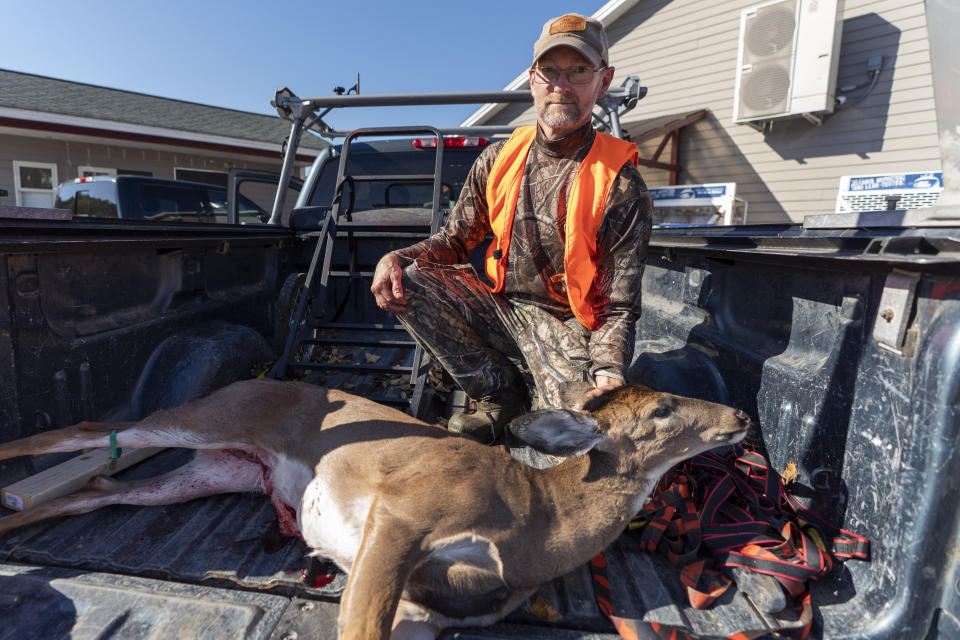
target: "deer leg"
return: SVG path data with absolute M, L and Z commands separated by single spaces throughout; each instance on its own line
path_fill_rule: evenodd
M 345 592 L 342 597 L 338 624 L 340 640 L 365 640 L 373 638 L 390 638 L 391 628 L 402 592 L 417 562 L 419 544 L 421 536 L 398 520 L 387 515 L 387 509 L 380 506 L 376 499 L 368 515 L 359 551 L 350 572 Z
M 0 444 L 0 460 L 21 456 L 60 452 L 69 452 L 84 449 L 110 446 L 110 432 L 116 430 L 116 445 L 123 448 L 158 447 L 179 447 L 197 449 L 249 448 L 240 443 L 210 437 L 204 430 L 191 429 L 180 425 L 180 421 L 173 412 L 159 412 L 141 421 L 135 422 L 82 422 L 75 425 Z
M 264 491 L 263 468 L 258 462 L 226 452 L 213 450 L 199 450 L 193 460 L 178 468 L 156 477 L 130 481 L 119 481 L 103 476 L 94 477 L 84 489 L 0 519 L 0 534 L 42 520 L 54 517 L 87 513 L 108 505 L 119 504 L 151 506 L 181 503 L 197 498 L 226 493 Z
M 109 433 L 115 429 L 120 433 L 124 430 L 136 424 L 136 422 L 82 422 L 72 426 L 45 432 L 24 438 L 0 444 L 0 460 L 23 456 L 59 452 L 69 452 L 89 448 L 109 446 Z M 124 446 L 135 446 L 124 442 Z

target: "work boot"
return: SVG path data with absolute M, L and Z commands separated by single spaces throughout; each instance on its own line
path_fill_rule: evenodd
M 476 411 L 470 414 L 462 413 L 455 414 L 449 419 L 447 427 L 449 431 L 466 435 L 486 444 L 491 444 L 502 439 L 504 427 L 510 420 L 523 412 L 525 404 L 519 396 L 509 395 L 485 397 L 477 403 Z

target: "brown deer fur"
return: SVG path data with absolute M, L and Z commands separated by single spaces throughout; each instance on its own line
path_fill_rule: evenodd
M 580 410 L 545 410 L 519 417 L 510 430 L 537 449 L 570 458 L 550 469 L 538 470 L 516 461 L 502 448 L 489 447 L 426 424 L 403 413 L 350 394 L 297 382 L 254 380 L 235 383 L 208 396 L 130 424 L 85 423 L 0 445 L 0 459 L 108 445 L 108 433 L 116 427 L 118 447 L 170 446 L 198 449 L 195 460 L 158 478 L 126 482 L 97 477 L 82 491 L 0 519 L 0 533 L 46 518 L 88 512 L 108 504 L 169 504 L 224 492 L 253 491 L 270 494 L 287 529 L 300 533 L 316 555 L 331 558 L 349 574 L 339 618 L 340 638 L 431 637 L 447 626 L 486 625 L 506 615 L 546 582 L 576 568 L 610 544 L 639 509 L 655 482 L 670 466 L 701 451 L 742 440 L 750 423 L 745 413 L 712 403 L 656 392 L 638 385 L 625 386 L 588 401 Z

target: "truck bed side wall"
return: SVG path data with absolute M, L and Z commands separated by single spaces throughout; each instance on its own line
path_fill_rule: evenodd
M 259 233 L 201 229 L 168 231 L 137 229 L 125 236 L 120 227 L 93 232 L 77 220 L 60 229 L 47 229 L 37 236 L 42 242 L 21 242 L 27 230 L 11 231 L 0 243 L 0 292 L 4 299 L 0 336 L 0 379 L 6 400 L 0 404 L 0 438 L 7 440 L 89 419 L 100 420 L 137 419 L 153 411 L 202 395 L 235 379 L 254 375 L 274 357 L 271 342 L 277 289 L 287 262 L 292 234 L 280 231 Z
M 814 589 L 815 602 L 831 605 L 823 623 L 823 637 L 893 637 L 909 628 L 922 638 L 932 621 L 946 575 L 951 575 L 960 463 L 954 450 L 960 419 L 960 278 L 947 272 L 921 274 L 902 356 L 877 347 L 872 335 L 889 266 L 877 261 L 825 260 L 809 256 L 764 255 L 758 252 L 678 251 L 653 246 L 644 281 L 643 314 L 637 325 L 638 343 L 630 377 L 658 388 L 730 403 L 747 411 L 759 421 L 758 439 L 780 473 L 792 461 L 801 473 L 794 486 L 805 502 L 835 523 L 872 539 L 872 562 L 849 561 Z

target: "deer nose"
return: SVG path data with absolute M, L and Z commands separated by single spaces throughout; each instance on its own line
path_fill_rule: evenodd
M 734 414 L 734 415 L 738 421 L 739 421 L 745 426 L 750 424 L 750 417 L 742 410 L 737 409 Z

